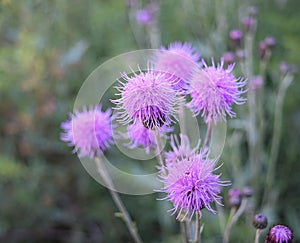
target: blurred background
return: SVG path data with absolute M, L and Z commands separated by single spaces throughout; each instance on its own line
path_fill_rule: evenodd
M 68 146 L 60 141 L 60 123 L 68 118 L 68 113 L 73 110 L 73 105 L 78 91 L 84 81 L 92 71 L 102 63 L 117 55 L 130 51 L 147 48 L 156 48 L 174 41 L 188 41 L 206 58 L 215 57 L 216 59 L 232 48 L 228 34 L 231 29 L 241 28 L 240 21 L 249 6 L 255 5 L 258 10 L 258 21 L 256 43 L 268 36 L 275 36 L 276 44 L 266 75 L 272 76 L 278 69 L 281 61 L 293 63 L 299 68 L 300 60 L 300 30 L 299 19 L 300 5 L 298 0 L 283 0 L 249 1 L 228 0 L 224 1 L 212 0 L 166 0 L 162 1 L 114 0 L 34 0 L 0 0 L 0 199 L 0 242 L 132 242 L 124 224 L 120 219 L 114 216 L 116 209 L 107 190 L 91 178 Z M 276 223 L 288 224 L 295 232 L 295 242 L 299 242 L 300 210 L 300 167 L 299 163 L 300 151 L 300 81 L 297 75 L 288 91 L 284 103 L 281 146 L 279 152 L 275 181 L 279 194 L 279 199 L 274 208 L 276 215 Z M 129 211 L 137 224 L 145 242 L 180 242 L 179 228 L 174 219 L 166 211 L 171 205 L 155 201 L 158 195 L 153 194 L 144 196 L 121 195 Z M 221 242 L 216 216 L 207 215 L 205 223 L 205 242 Z M 249 222 L 243 217 L 238 230 L 233 231 L 233 242 L 248 242 L 244 235 L 252 237 L 249 242 L 253 242 L 254 230 Z M 225 164 L 223 170 L 223 178 L 230 179 L 230 168 Z M 103 107 L 111 106 L 107 100 Z M 225 149 L 224 156 L 231 151 Z M 243 186 L 234 181 L 236 187 Z M 113 154 L 115 149 L 108 152 Z

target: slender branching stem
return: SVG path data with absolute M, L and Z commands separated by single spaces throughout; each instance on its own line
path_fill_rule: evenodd
M 232 218 L 236 212 L 236 207 L 232 207 L 230 211 L 229 217 L 224 231 L 223 238 L 223 243 L 228 243 L 229 241 L 230 234 L 231 230 L 232 222 Z
M 236 207 L 231 208 L 230 215 L 224 232 L 223 239 L 223 243 L 228 243 L 229 241 L 231 231 L 232 227 L 236 222 L 242 214 L 244 211 L 246 207 L 247 202 L 247 198 L 243 198 L 240 206 L 237 211 L 236 208 Z
M 96 162 L 97 169 L 100 175 L 108 188 L 113 200 L 120 211 L 123 219 L 135 243 L 142 243 L 141 237 L 139 235 L 137 231 L 135 223 L 132 220 L 118 193 L 115 191 L 113 183 L 105 166 L 103 163 L 102 159 L 98 157 L 95 158 L 95 164 Z
M 256 229 L 256 232 L 255 239 L 254 243 L 259 243 L 259 239 L 261 230 L 260 229 Z

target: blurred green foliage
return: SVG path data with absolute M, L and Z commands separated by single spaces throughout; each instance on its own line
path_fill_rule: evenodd
M 0 0 L 0 183 L 0 242 L 132 242 L 122 221 L 113 215 L 116 210 L 106 189 L 98 184 L 86 173 L 76 157 L 66 145 L 59 140 L 60 124 L 72 109 L 76 95 L 83 82 L 94 68 L 110 58 L 125 52 L 151 46 L 139 46 L 129 22 L 128 11 L 125 1 L 113 0 L 75 0 L 71 1 L 63 0 Z M 220 57 L 230 46 L 228 39 L 228 31 L 233 28 L 239 28 L 239 20 L 243 12 L 248 5 L 248 1 L 211 1 L 207 0 L 177 1 L 168 0 L 162 1 L 158 15 L 162 44 L 166 45 L 173 40 L 191 41 L 204 57 Z M 285 104 L 282 145 L 279 156 L 277 182 L 282 200 L 276 207 L 281 222 L 291 226 L 296 232 L 300 222 L 296 212 L 300 212 L 299 181 L 300 114 L 299 77 L 288 92 Z M 257 5 L 259 12 L 258 40 L 268 35 L 275 36 L 278 44 L 272 62 L 272 68 L 277 68 L 280 61 L 284 59 L 299 66 L 300 62 L 300 51 L 298 47 L 300 39 L 299 11 L 300 7 L 297 0 L 257 1 L 250 2 Z M 139 228 L 141 234 L 146 242 L 179 242 L 178 229 L 173 219 L 165 211 L 171 206 L 165 203 L 156 202 L 157 194 L 145 196 L 122 196 Z M 207 214 L 205 222 L 204 236 L 208 242 L 220 242 L 216 216 Z M 234 242 L 247 242 L 242 240 L 248 230 L 251 240 L 254 234 L 246 216 L 233 233 Z M 109 105 L 108 100 L 104 107 Z

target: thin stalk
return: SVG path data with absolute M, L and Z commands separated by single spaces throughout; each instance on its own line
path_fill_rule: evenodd
M 232 218 L 232 224 L 233 224 L 237 221 L 244 211 L 246 207 L 247 202 L 247 198 L 243 198 L 241 204 L 239 208 Z
M 207 148 L 209 147 L 210 139 L 211 141 L 212 129 L 213 122 L 211 119 L 208 123 L 207 129 L 204 142 L 204 146 L 202 147 Z
M 228 243 L 229 241 L 231 231 L 232 227 L 237 221 L 244 211 L 246 207 L 247 202 L 247 198 L 243 198 L 240 206 L 237 211 L 235 207 L 231 209 L 230 214 L 225 230 L 223 237 L 223 243 Z
M 195 224 L 195 233 L 194 240 L 190 240 L 190 242 L 195 243 L 200 243 L 201 241 L 201 237 L 200 239 L 201 234 L 201 230 L 200 217 L 200 212 L 198 211 L 196 211 Z
M 227 224 L 225 228 L 225 230 L 223 236 L 223 243 L 227 243 L 229 242 L 230 232 L 231 232 L 232 220 L 233 217 L 236 212 L 236 207 L 232 207 L 230 211 L 230 213 Z
M 259 243 L 259 239 L 261 230 L 259 229 L 257 229 L 256 232 L 255 239 L 254 243 Z
M 247 96 L 249 113 L 248 126 L 248 138 L 249 154 L 249 158 L 251 167 L 251 174 L 254 179 L 256 176 L 257 161 L 256 150 L 257 137 L 256 122 L 256 92 L 249 87 L 248 95 Z M 245 37 L 245 74 L 249 81 L 250 80 L 251 80 L 253 76 L 253 41 L 254 37 L 252 33 L 248 33 Z
M 156 129 L 154 130 L 153 130 L 155 138 L 156 146 L 156 155 L 159 163 L 161 167 L 162 172 L 165 174 L 166 174 L 164 162 L 162 155 L 163 148 L 162 147 L 160 138 L 159 133 L 157 129 Z
M 102 161 L 99 157 L 95 157 L 95 161 L 98 171 L 108 188 L 113 200 L 120 211 L 122 215 L 122 219 L 123 219 L 135 243 L 142 243 L 141 237 L 139 235 L 137 231 L 136 227 L 124 205 L 118 193 L 114 190 L 114 186 L 112 181 L 106 168 Z
M 184 104 L 180 104 L 179 109 L 179 119 L 180 133 L 183 134 L 187 135 L 186 127 L 185 112 L 185 108 Z
M 281 136 L 281 130 L 283 114 L 283 103 L 287 89 L 293 80 L 293 76 L 289 74 L 287 74 L 283 79 L 280 84 L 279 91 L 278 91 L 275 103 L 274 125 L 273 126 L 273 136 L 271 142 L 271 150 L 267 168 L 266 183 L 265 191 L 263 199 L 263 202 L 266 202 L 267 198 L 268 195 L 269 197 L 269 191 L 271 188 L 273 184 L 275 175 L 275 171 L 276 163 L 278 156 L 280 142 Z

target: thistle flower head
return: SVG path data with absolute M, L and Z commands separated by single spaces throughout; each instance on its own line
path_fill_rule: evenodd
M 82 112 L 76 111 L 75 110 L 75 114 L 70 114 L 70 120 L 62 123 L 61 126 L 64 132 L 61 135 L 61 141 L 68 142 L 70 146 L 74 146 L 73 153 L 78 152 L 79 157 L 89 156 L 90 158 L 101 155 L 109 147 L 112 142 L 111 116 L 111 110 L 109 109 L 104 112 L 101 111 L 101 105 L 99 105 L 88 109 L 84 108 Z
M 242 80 L 241 78 L 237 78 L 231 73 L 235 65 L 228 65 L 227 69 L 223 69 L 223 59 L 221 59 L 221 63 L 216 66 L 212 60 L 212 66 L 208 66 L 203 60 L 204 67 L 201 69 L 194 73 L 190 86 L 190 93 L 192 100 L 188 105 L 193 111 L 195 115 L 201 114 L 204 117 L 206 124 L 212 120 L 215 124 L 219 120 L 225 120 L 226 114 L 234 118 L 235 114 L 232 110 L 233 103 L 240 105 L 244 103 L 246 99 L 239 96 L 247 91 L 240 89 L 246 85 L 246 80 Z
M 293 236 L 292 232 L 287 226 L 281 225 L 275 225 L 270 229 L 265 242 L 268 243 L 291 243 L 293 238 Z
M 214 168 L 215 166 L 216 160 L 205 160 L 199 156 L 196 155 L 188 159 L 185 159 L 168 167 L 167 168 L 167 175 L 162 176 L 164 187 L 162 191 L 166 193 L 167 195 L 165 199 L 172 202 L 174 206 L 172 210 L 174 215 L 178 210 L 178 215 L 176 219 L 180 219 L 181 213 L 185 213 L 182 219 L 183 221 L 189 213 L 191 219 L 195 211 L 200 212 L 201 209 L 206 208 L 213 213 L 217 213 L 210 205 L 210 203 L 215 202 L 222 206 L 221 197 L 219 194 L 222 186 L 228 185 L 228 183 L 220 180 L 221 174 L 217 175 L 213 174 L 214 171 L 219 168 Z
M 161 127 L 165 124 L 169 124 L 173 121 L 175 110 L 176 112 L 175 104 L 179 103 L 180 99 L 177 95 L 177 92 L 171 87 L 174 80 L 172 77 L 168 77 L 162 73 L 149 70 L 143 73 L 140 69 L 140 73 L 136 73 L 132 76 L 128 76 L 127 74 L 123 74 L 123 78 L 126 82 L 119 81 L 120 85 L 116 88 L 120 93 L 121 98 L 111 101 L 117 105 L 116 109 L 118 112 L 119 121 L 125 124 L 133 121 L 133 123 L 140 122 L 147 128 L 153 129 Z
M 172 86 L 177 90 L 183 91 L 187 89 L 189 82 L 194 71 L 198 66 L 198 61 L 201 55 L 193 49 L 191 44 L 186 42 L 184 43 L 178 42 L 174 42 L 169 44 L 168 49 L 162 47 L 160 52 L 157 52 L 154 62 L 154 70 L 162 71 L 179 78 L 179 81 Z

